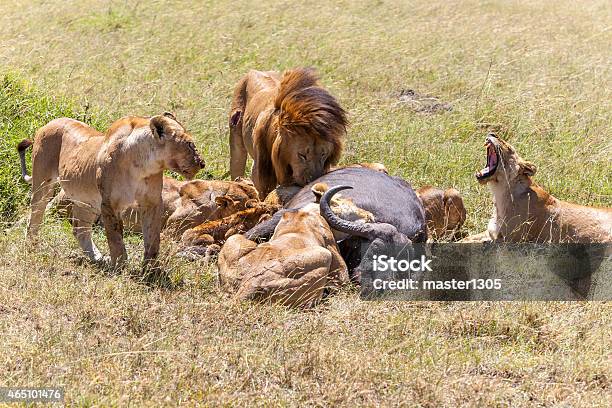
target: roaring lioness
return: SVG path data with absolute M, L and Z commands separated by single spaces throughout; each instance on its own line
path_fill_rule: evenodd
M 162 174 L 165 169 L 172 169 L 190 180 L 205 165 L 197 152 L 191 136 L 172 114 L 165 113 L 150 118 L 130 116 L 118 120 L 103 134 L 76 120 L 65 118 L 53 120 L 38 130 L 33 143 L 32 160 L 32 209 L 27 234 L 31 240 L 37 236 L 46 206 L 53 193 L 54 184 L 59 182 L 64 193 L 72 202 L 73 232 L 85 254 L 93 261 L 100 261 L 103 257 L 91 239 L 91 225 L 101 213 L 110 250 L 111 264 L 115 266 L 125 261 L 127 256 L 123 240 L 123 224 L 121 216 L 124 210 L 136 203 L 140 210 L 145 249 L 144 254 L 145 265 L 157 257 L 162 223 Z
M 230 169 L 232 178 L 244 176 L 247 154 L 253 158 L 252 179 L 262 198 L 279 185 L 296 184 L 302 186 L 326 173 L 340 158 L 347 124 L 346 113 L 332 95 L 318 84 L 318 79 L 313 70 L 300 68 L 286 71 L 281 75 L 277 72 L 264 72 L 252 70 L 240 80 L 235 89 L 229 117 L 230 137 Z
M 579 243 L 608 242 L 612 241 L 612 209 L 583 206 L 558 200 L 536 184 L 532 178 L 536 171 L 536 165 L 522 159 L 510 144 L 490 133 L 485 140 L 487 166 L 475 174 L 477 180 L 482 184 L 487 184 L 493 195 L 494 211 L 486 232 L 466 239 L 466 241 L 491 240 L 514 242 L 557 243 Z

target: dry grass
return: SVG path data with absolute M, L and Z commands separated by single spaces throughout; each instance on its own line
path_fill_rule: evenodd
M 129 113 L 150 114 L 173 109 L 192 131 L 214 177 L 224 176 L 228 167 L 226 116 L 233 83 L 249 68 L 281 69 L 299 65 L 316 66 L 326 84 L 349 111 L 352 124 L 344 162 L 377 161 L 414 183 L 458 187 L 465 196 L 471 233 L 483 229 L 490 211 L 490 194 L 474 181 L 472 174 L 484 162 L 483 139 L 487 127 L 498 128 L 524 157 L 539 164 L 538 181 L 560 198 L 588 204 L 612 205 L 610 152 L 612 7 L 605 1 L 573 2 L 382 2 L 297 3 L 293 2 L 199 2 L 77 1 L 23 2 L 4 0 L 0 17 L 0 70 L 15 70 L 47 94 L 66 96 L 97 111 L 102 121 Z M 307 314 L 272 306 L 236 304 L 219 292 L 209 266 L 167 259 L 177 286 L 169 290 L 148 287 L 127 276 L 108 276 L 82 260 L 65 224 L 50 219 L 38 251 L 24 242 L 20 226 L 0 239 L 0 385 L 64 385 L 72 405 L 246 405 L 311 405 L 532 406 L 612 406 L 611 310 L 607 303 L 404 303 L 362 302 L 349 290 Z M 414 112 L 414 106 L 397 102 L 401 90 L 410 88 L 452 104 L 453 111 L 430 115 Z M 141 240 L 132 236 L 129 248 L 133 258 L 140 256 Z

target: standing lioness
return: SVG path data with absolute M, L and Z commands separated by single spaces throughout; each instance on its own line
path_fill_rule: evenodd
M 493 134 L 489 134 L 485 144 L 487 152 L 486 167 L 475 174 L 480 183 L 488 185 L 493 194 L 494 212 L 487 231 L 474 237 L 470 237 L 465 241 L 486 240 L 493 240 L 509 242 L 562 243 L 612 242 L 612 209 L 583 206 L 558 200 L 535 183 L 532 178 L 536 171 L 536 166 L 520 157 L 512 146 Z
M 130 116 L 115 121 L 104 135 L 81 122 L 66 118 L 53 120 L 38 130 L 33 143 L 32 160 L 32 209 L 27 236 L 32 239 L 36 237 L 44 214 L 45 208 L 53 193 L 53 185 L 59 181 L 66 196 L 73 204 L 73 232 L 84 252 L 92 261 L 100 261 L 103 257 L 91 239 L 91 228 L 93 223 L 101 213 L 106 233 L 113 266 L 126 260 L 127 256 L 123 240 L 122 211 L 136 203 L 140 209 L 145 250 L 144 255 L 145 263 L 155 258 L 159 250 L 160 232 L 162 224 L 162 175 L 164 169 L 172 169 L 190 180 L 205 165 L 196 150 L 191 136 L 171 113 L 165 113 L 151 118 Z

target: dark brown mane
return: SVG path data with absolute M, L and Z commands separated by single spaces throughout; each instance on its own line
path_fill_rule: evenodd
M 307 133 L 316 133 L 321 138 L 330 142 L 334 145 L 334 153 L 338 156 L 329 161 L 334 164 L 338 161 L 342 147 L 342 139 L 346 131 L 347 123 L 346 112 L 329 92 L 320 86 L 318 82 L 318 77 L 312 68 L 299 68 L 284 72 L 275 101 L 275 109 L 279 112 L 278 125 L 281 132 L 295 132 L 299 129 L 307 129 Z

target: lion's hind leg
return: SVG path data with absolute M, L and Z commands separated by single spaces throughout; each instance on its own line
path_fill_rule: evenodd
M 230 118 L 230 171 L 232 180 L 244 176 L 245 172 L 248 153 L 243 139 L 242 130 L 242 119 L 240 119 L 238 124 L 232 125 Z M 239 112 L 233 115 L 241 115 L 241 113 Z
M 53 188 L 56 183 L 56 179 L 54 178 L 45 179 L 40 182 L 36 176 L 33 180 L 32 188 L 31 211 L 30 218 L 27 230 L 27 237 L 32 240 L 37 237 L 44 215 L 47 204 L 51 199 L 53 195 Z
M 31 213 L 27 231 L 27 237 L 32 240 L 37 236 L 42 222 L 47 203 L 52 199 L 54 186 L 58 183 L 59 172 L 58 167 L 63 135 L 62 131 L 55 128 L 51 123 L 39 129 L 35 135 L 32 153 L 32 174 L 31 178 L 32 184 Z

